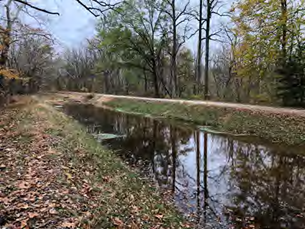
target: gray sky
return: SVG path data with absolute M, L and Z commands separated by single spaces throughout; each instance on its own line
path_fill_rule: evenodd
M 39 14 L 39 16 L 44 22 L 46 29 L 55 37 L 61 48 L 70 47 L 76 47 L 80 45 L 86 38 L 90 38 L 94 36 L 97 19 L 83 8 L 81 5 L 77 4 L 75 0 L 46 0 L 42 1 L 36 0 L 32 0 L 32 2 L 41 7 L 50 10 L 59 12 L 60 16 L 55 15 L 51 15 Z M 32 23 L 37 23 L 32 19 L 27 19 Z
M 40 14 L 44 19 L 48 31 L 55 37 L 57 41 L 60 45 L 61 50 L 67 47 L 77 47 L 84 43 L 87 38 L 92 38 L 95 33 L 95 27 L 97 19 L 87 11 L 79 4 L 74 0 L 30 0 L 37 5 L 46 9 L 59 12 L 60 16 L 55 15 L 47 16 L 44 14 Z M 196 35 L 186 43 L 189 48 L 194 51 L 196 50 L 197 42 Z M 196 0 L 191 0 L 192 6 L 196 6 L 198 1 Z M 227 8 L 233 0 L 227 0 L 226 3 L 228 4 L 223 8 Z M 217 29 L 217 25 L 218 23 L 214 21 L 214 28 Z M 195 22 L 194 27 L 197 26 Z

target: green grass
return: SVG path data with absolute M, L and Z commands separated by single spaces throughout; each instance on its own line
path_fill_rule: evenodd
M 149 102 L 126 99 L 114 99 L 103 104 L 107 106 L 119 111 L 124 112 L 145 115 L 149 115 L 155 117 L 161 117 L 181 120 L 191 122 L 196 124 L 208 126 L 214 129 L 232 134 L 243 134 L 256 136 L 274 142 L 279 142 L 289 144 L 303 144 L 305 140 L 305 118 L 295 116 L 280 114 L 269 114 L 262 112 L 253 111 L 231 108 L 225 108 L 200 105 L 191 105 L 178 103 L 158 102 Z

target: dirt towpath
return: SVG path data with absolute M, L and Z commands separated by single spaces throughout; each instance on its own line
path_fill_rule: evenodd
M 188 105 L 197 105 L 217 107 L 230 108 L 241 110 L 247 110 L 260 112 L 264 112 L 270 114 L 283 114 L 296 116 L 305 117 L 305 109 L 299 109 L 285 108 L 265 106 L 253 105 L 234 103 L 215 102 L 211 101 L 188 100 L 176 99 L 170 99 L 148 98 L 144 97 L 126 96 L 113 95 L 103 94 L 94 94 L 95 100 L 94 98 L 93 103 L 100 103 L 107 102 L 113 99 L 120 99 L 120 98 L 133 100 L 144 101 L 160 102 L 167 103 L 176 103 Z M 61 92 L 57 95 L 68 97 L 72 99 L 79 100 L 83 100 L 86 95 L 90 96 L 90 93 L 66 92 Z

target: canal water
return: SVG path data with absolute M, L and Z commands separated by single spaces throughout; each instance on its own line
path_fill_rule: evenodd
M 140 171 L 153 178 L 162 191 L 171 193 L 175 203 L 180 211 L 191 218 L 203 228 L 251 228 L 298 229 L 305 228 L 305 152 L 299 147 L 290 147 L 268 144 L 257 139 L 244 137 L 240 138 L 209 133 L 194 125 L 168 120 L 159 120 L 107 110 L 89 105 L 71 104 L 64 107 L 65 112 L 86 126 L 89 132 L 95 136 L 98 141 L 113 150 L 131 166 L 136 166 Z

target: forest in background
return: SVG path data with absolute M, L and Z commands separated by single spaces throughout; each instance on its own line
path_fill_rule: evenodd
M 16 0 L 0 0 L 1 17 L 0 26 L 0 82 L 1 98 L 4 102 L 11 95 L 21 93 L 34 93 L 40 90 L 62 90 L 157 97 L 195 99 L 207 99 L 223 101 L 305 107 L 305 43 L 304 36 L 305 4 L 304 0 L 235 0 L 231 2 L 216 0 L 126 0 L 112 3 L 96 0 L 85 2 L 75 0 L 75 4 L 80 4 L 85 10 L 97 17 L 96 36 L 87 40 L 85 44 L 80 47 L 58 51 L 56 47 L 56 41 L 45 27 L 34 27 L 25 23 L 22 15 L 33 17 L 36 12 L 53 17 L 59 17 L 57 12 L 52 12 L 38 7 L 28 1 Z

